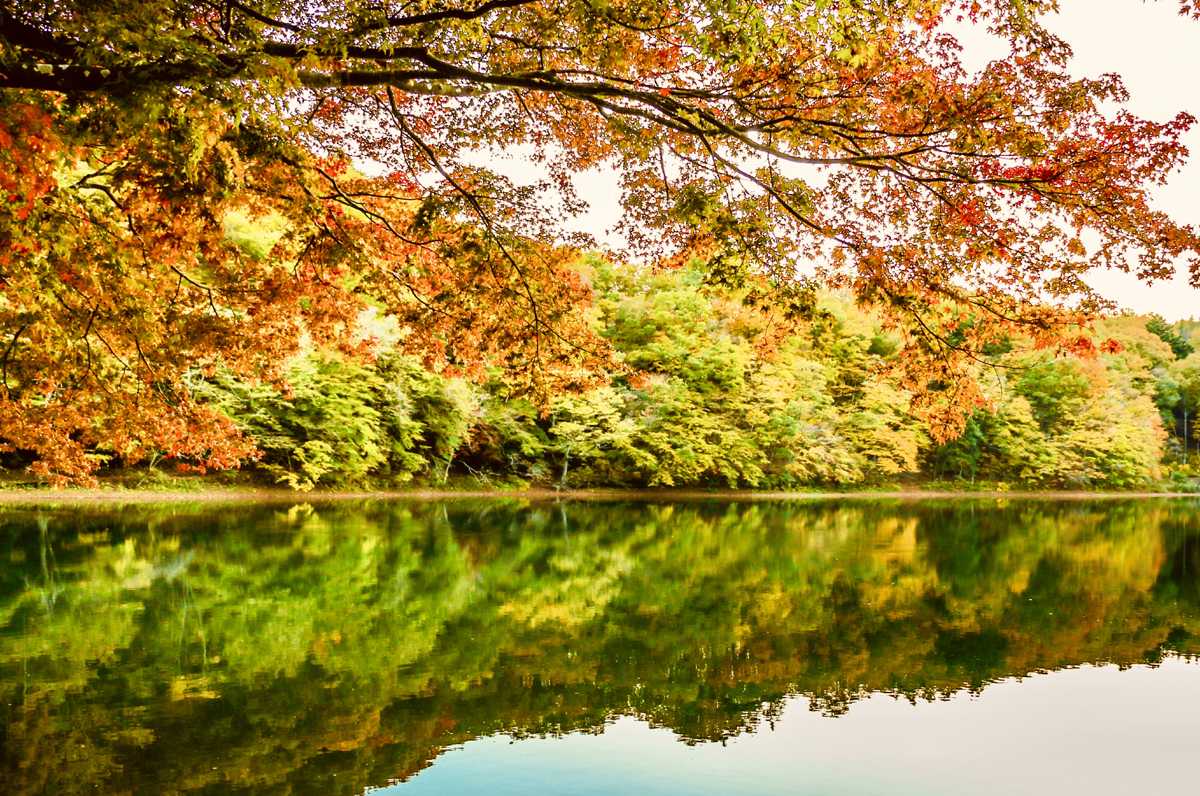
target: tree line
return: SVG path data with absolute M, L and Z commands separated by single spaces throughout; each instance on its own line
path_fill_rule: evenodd
M 188 386 L 198 400 L 230 419 L 260 452 L 252 468 L 296 489 L 465 484 L 486 487 L 532 483 L 565 487 L 715 487 L 777 489 L 837 489 L 888 485 L 911 480 L 1006 488 L 1138 489 L 1157 484 L 1186 488 L 1197 455 L 1195 425 L 1200 395 L 1200 360 L 1188 340 L 1197 323 L 1169 324 L 1160 317 L 1122 316 L 1095 322 L 1094 335 L 1113 341 L 1112 349 L 1087 358 L 1059 356 L 1022 337 L 996 340 L 975 366 L 989 404 L 972 412 L 961 437 L 939 444 L 905 387 L 900 342 L 878 317 L 838 293 L 823 293 L 807 320 L 788 320 L 747 300 L 746 293 L 718 284 L 701 263 L 668 271 L 616 265 L 597 255 L 587 255 L 574 268 L 592 289 L 591 328 L 611 345 L 619 359 L 604 386 L 539 402 L 515 389 L 499 368 L 471 380 L 446 367 L 437 373 L 404 350 L 405 331 L 378 312 L 361 319 L 370 356 L 356 358 L 311 344 L 289 365 L 284 382 L 249 381 L 223 369 L 190 370 Z M 237 240 L 254 246 L 250 232 Z

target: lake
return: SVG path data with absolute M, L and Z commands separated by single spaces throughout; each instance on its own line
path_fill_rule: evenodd
M 788 794 L 852 796 L 1177 793 L 1193 790 L 1200 711 L 1200 499 L 906 501 L 877 499 L 746 502 L 554 502 L 506 498 L 483 500 L 0 507 L 0 794 L 553 794 Z

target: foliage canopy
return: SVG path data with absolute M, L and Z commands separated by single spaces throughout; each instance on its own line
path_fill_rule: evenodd
M 226 418 L 191 395 L 184 376 L 196 366 L 282 383 L 287 360 L 307 342 L 368 352 L 355 320 L 369 304 L 395 315 L 405 332 L 404 346 L 434 370 L 482 377 L 489 366 L 504 368 L 516 391 L 543 396 L 595 386 L 614 358 L 586 324 L 591 287 L 570 265 L 587 238 L 562 232 L 561 218 L 582 208 L 571 175 L 593 167 L 615 168 L 622 181 L 629 254 L 669 264 L 701 256 L 715 279 L 746 290 L 747 301 L 777 308 L 779 326 L 813 311 L 816 285 L 838 287 L 877 307 L 902 342 L 900 361 L 914 408 L 929 415 L 942 438 L 960 429 L 970 408 L 986 403 L 970 364 L 1018 326 L 1047 349 L 1094 353 L 1085 312 L 1105 307 L 1080 278 L 1091 267 L 1117 267 L 1150 280 L 1167 275 L 1182 256 L 1200 281 L 1200 235 L 1149 207 L 1148 191 L 1182 162 L 1188 113 L 1158 124 L 1101 107 L 1127 98 L 1118 76 L 1076 81 L 1066 72 L 1071 50 L 1038 22 L 1054 0 L 806 0 L 785 4 L 738 0 L 503 0 L 407 3 L 144 0 L 116 2 L 0 3 L 0 412 L 0 442 L 36 454 L 38 471 L 56 478 L 87 476 L 89 444 L 131 461 L 153 449 L 223 467 L 252 452 Z M 968 75 L 947 24 L 959 18 L 985 27 L 1011 44 L 1011 55 Z M 533 186 L 515 185 L 480 160 L 496 146 L 525 152 L 545 177 Z M 233 214 L 280 228 L 269 248 L 232 246 L 227 228 Z M 370 179 L 346 167 L 356 157 L 382 165 L 384 175 Z

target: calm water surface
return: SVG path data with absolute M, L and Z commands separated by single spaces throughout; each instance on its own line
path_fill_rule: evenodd
M 996 501 L 953 502 L 542 503 L 517 500 L 99 508 L 0 508 L 0 794 L 639 794 L 1064 795 L 1192 792 L 1200 717 L 1200 501 Z

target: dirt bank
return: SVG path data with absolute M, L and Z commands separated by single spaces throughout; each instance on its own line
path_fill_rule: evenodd
M 75 505 L 189 502 L 285 502 L 289 503 L 392 499 L 416 499 L 517 498 L 534 501 L 568 500 L 677 501 L 720 500 L 724 501 L 878 499 L 912 501 L 958 499 L 963 500 L 1029 499 L 1052 500 L 1098 500 L 1140 498 L 1196 498 L 1200 496 L 1176 493 L 1059 491 L 1055 492 L 964 492 L 911 489 L 883 492 L 778 492 L 774 491 L 657 489 L 639 490 L 560 490 L 534 488 L 522 490 L 464 491 L 417 490 L 407 491 L 326 491 L 298 492 L 288 489 L 262 488 L 208 488 L 191 491 L 146 491 L 101 488 L 92 490 L 71 488 L 63 490 L 31 489 L 0 491 L 0 505 L 71 504 Z

